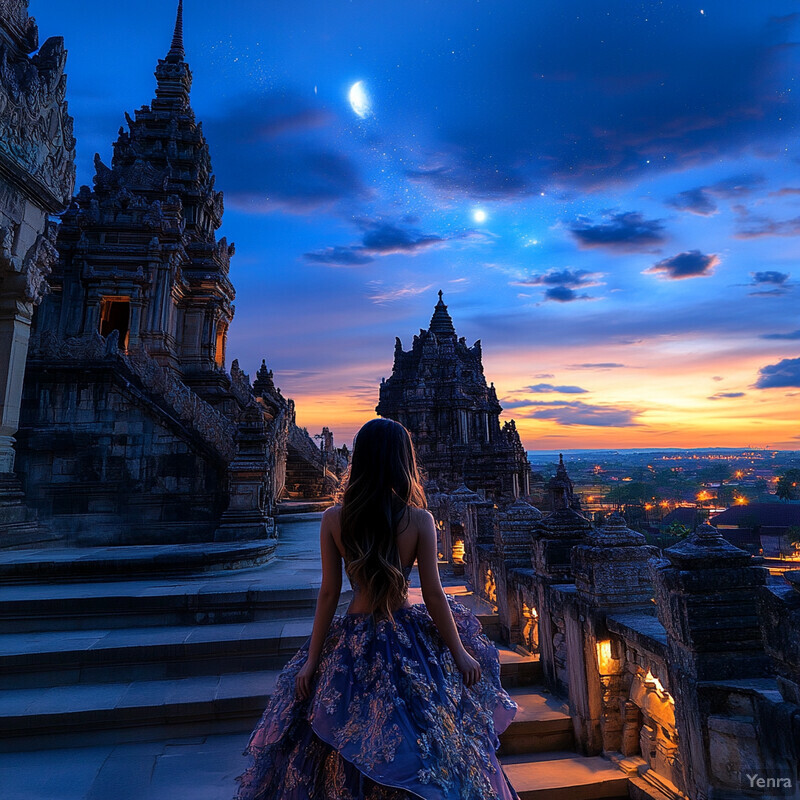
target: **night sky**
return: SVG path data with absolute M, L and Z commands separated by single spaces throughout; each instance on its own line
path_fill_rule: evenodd
M 798 447 L 800 377 L 800 154 L 798 121 L 800 16 L 796 1 L 602 2 L 598 0 L 353 0 L 229 0 L 222 2 L 185 1 L 186 57 L 194 73 L 193 106 L 204 127 L 226 209 L 222 231 L 238 245 L 231 272 L 238 299 L 227 352 L 252 374 L 265 357 L 284 393 L 297 401 L 298 421 L 313 433 L 328 424 L 341 444 L 374 414 L 380 377 L 390 375 L 395 335 L 409 348 L 412 335 L 428 323 L 440 288 L 461 337 L 483 340 L 485 372 L 530 449 L 594 447 L 747 446 Z M 176 2 L 30 0 L 42 36 L 63 35 L 68 49 L 68 96 L 78 142 L 78 183 L 91 183 L 95 151 L 107 162 L 123 115 L 152 100 L 155 62 L 169 49 Z

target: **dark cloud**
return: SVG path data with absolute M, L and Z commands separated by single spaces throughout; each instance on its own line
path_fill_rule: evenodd
M 644 272 L 650 274 L 657 274 L 662 277 L 674 280 L 710 276 L 715 268 L 721 261 L 716 254 L 704 254 L 697 250 L 683 252 L 658 262 Z
M 739 217 L 735 234 L 736 238 L 743 239 L 752 239 L 772 236 L 779 237 L 795 236 L 800 235 L 800 216 L 784 220 L 777 220 L 770 217 L 752 214 L 745 208 L 740 206 L 737 210 Z
M 304 257 L 308 262 L 337 266 L 361 266 L 371 263 L 378 257 L 401 253 L 411 255 L 444 242 L 443 237 L 431 234 L 424 234 L 415 229 L 401 227 L 392 223 L 362 219 L 358 222 L 362 230 L 362 243 L 346 246 L 336 246 L 305 253 Z
M 387 223 L 368 223 L 363 238 L 363 247 L 372 254 L 381 255 L 400 253 L 407 253 L 419 250 L 444 241 L 437 235 L 427 235 L 411 229 L 406 229 Z
M 780 114 L 787 128 L 797 120 L 797 104 L 786 102 L 785 85 L 792 75 L 791 25 L 770 23 L 763 8 L 731 8 L 704 15 L 681 4 L 655 4 L 633 11 L 625 0 L 612 0 L 601 4 L 582 4 L 578 14 L 573 3 L 545 4 L 531 14 L 527 3 L 508 7 L 501 27 L 488 14 L 475 22 L 480 34 L 469 47 L 454 51 L 449 63 L 437 64 L 438 79 L 424 85 L 413 72 L 399 88 L 418 104 L 418 113 L 436 107 L 437 159 L 419 172 L 420 178 L 446 190 L 497 196 L 528 193 L 549 180 L 573 186 L 602 186 L 713 161 L 777 139 L 774 118 Z M 447 91 L 460 99 L 458 107 L 445 104 Z
M 625 364 L 613 362 L 601 362 L 597 363 L 590 363 L 572 364 L 568 365 L 568 368 L 573 369 L 586 369 L 607 370 L 611 369 L 626 368 Z
M 549 300 L 561 303 L 564 303 L 591 299 L 589 295 L 583 294 L 578 294 L 575 290 L 565 286 L 556 286 L 547 289 L 544 293 L 545 300 Z
M 774 333 L 761 335 L 760 338 L 770 340 L 800 340 L 800 330 L 787 333 Z
M 508 165 L 501 172 L 494 163 L 478 158 L 470 158 L 455 145 L 449 155 L 435 159 L 433 163 L 405 171 L 407 176 L 411 181 L 430 184 L 440 193 L 452 198 L 466 195 L 474 199 L 487 200 L 498 200 L 522 197 L 535 191 L 521 170 Z
M 619 212 L 606 214 L 603 220 L 595 223 L 590 218 L 580 217 L 568 228 L 581 247 L 586 248 L 602 247 L 622 251 L 630 251 L 651 250 L 666 240 L 663 223 L 660 219 L 647 220 L 640 212 Z
M 792 187 L 783 187 L 777 190 L 771 191 L 767 194 L 771 197 L 788 197 L 800 195 L 800 188 Z
M 300 380 L 314 377 L 314 378 L 324 374 L 322 371 L 303 370 L 284 369 L 280 371 L 280 377 Z
M 580 401 L 562 402 L 555 402 L 549 403 L 539 402 L 528 404 L 533 407 L 538 406 L 543 406 L 527 412 L 518 412 L 516 416 L 535 419 L 552 420 L 563 426 L 618 427 L 634 427 L 638 425 L 637 417 L 640 412 L 634 409 L 604 405 L 591 405 Z
M 710 216 L 716 213 L 718 209 L 716 199 L 721 198 L 735 198 L 748 194 L 765 183 L 764 177 L 755 175 L 743 175 L 722 180 L 710 185 L 698 187 L 681 192 L 667 200 L 666 204 L 676 209 L 690 212 L 702 216 Z
M 749 296 L 781 296 L 787 294 L 792 288 L 788 282 L 790 274 L 772 270 L 755 272 L 751 273 L 753 291 L 749 292 Z
M 800 387 L 800 358 L 792 358 L 790 359 L 784 359 L 775 364 L 762 367 L 759 371 L 759 376 L 755 384 L 756 388 L 764 389 L 769 388 L 777 388 Z
M 706 187 L 699 187 L 694 189 L 683 191 L 667 200 L 666 204 L 679 210 L 688 211 L 697 215 L 704 216 L 710 216 L 714 214 L 718 211 L 718 207 L 714 199 L 708 192 Z
M 314 263 L 324 264 L 332 266 L 361 266 L 374 262 L 374 257 L 370 255 L 360 246 L 336 246 L 321 249 L 316 251 L 305 253 L 304 258 L 308 261 Z
M 721 392 L 706 398 L 709 400 L 730 399 L 744 397 L 746 393 L 742 392 Z
M 768 271 L 760 271 L 751 273 L 754 284 L 769 284 L 782 285 L 786 283 L 791 274 L 770 270 Z
M 602 273 L 596 273 L 585 270 L 572 270 L 568 269 L 558 270 L 553 269 L 543 274 L 539 274 L 513 282 L 512 285 L 529 286 L 545 285 L 550 286 L 560 285 L 575 288 L 594 286 L 598 285 L 598 280 Z
M 534 393 L 553 393 L 576 394 L 588 393 L 588 390 L 582 388 L 577 386 L 567 385 L 556 385 L 545 383 L 528 386 L 526 390 Z
M 275 92 L 265 95 L 242 97 L 230 105 L 220 116 L 208 118 L 203 125 L 211 150 L 219 187 L 224 185 L 227 202 L 241 210 L 257 213 L 281 210 L 302 214 L 345 199 L 365 198 L 369 194 L 353 161 L 346 155 L 329 144 L 332 131 L 336 129 L 337 121 L 331 114 L 310 107 L 300 98 L 284 92 Z

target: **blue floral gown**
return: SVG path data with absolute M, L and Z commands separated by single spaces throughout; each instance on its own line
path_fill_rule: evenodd
M 468 689 L 423 603 L 394 611 L 394 620 L 375 621 L 370 614 L 345 614 L 334 618 L 324 644 L 310 697 L 303 702 L 295 698 L 295 677 L 307 659 L 309 641 L 293 657 L 278 678 L 275 691 L 245 750 L 255 760 L 240 778 L 237 800 L 441 800 L 517 800 L 495 756 L 499 736 L 511 722 L 518 708 L 501 686 L 498 651 L 482 632 L 480 623 L 467 608 L 448 597 L 461 642 L 481 666 L 481 681 Z

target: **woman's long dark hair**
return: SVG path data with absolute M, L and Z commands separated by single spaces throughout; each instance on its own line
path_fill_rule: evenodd
M 396 541 L 397 533 L 408 524 L 410 507 L 426 508 L 425 494 L 421 485 L 412 440 L 406 428 L 393 420 L 380 418 L 366 423 L 356 436 L 348 481 L 343 494 L 341 516 L 341 534 L 345 555 L 346 571 L 351 583 L 355 583 L 368 599 L 374 616 L 392 618 L 392 610 L 403 604 L 407 589 Z

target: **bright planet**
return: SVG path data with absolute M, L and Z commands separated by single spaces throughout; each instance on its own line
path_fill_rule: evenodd
M 363 81 L 358 81 L 351 86 L 348 94 L 348 98 L 352 109 L 359 118 L 363 119 L 370 115 L 371 111 L 371 105 L 369 95 L 368 95 Z
M 484 223 L 487 219 L 487 212 L 482 209 L 475 209 L 472 214 L 473 220 L 477 223 Z

